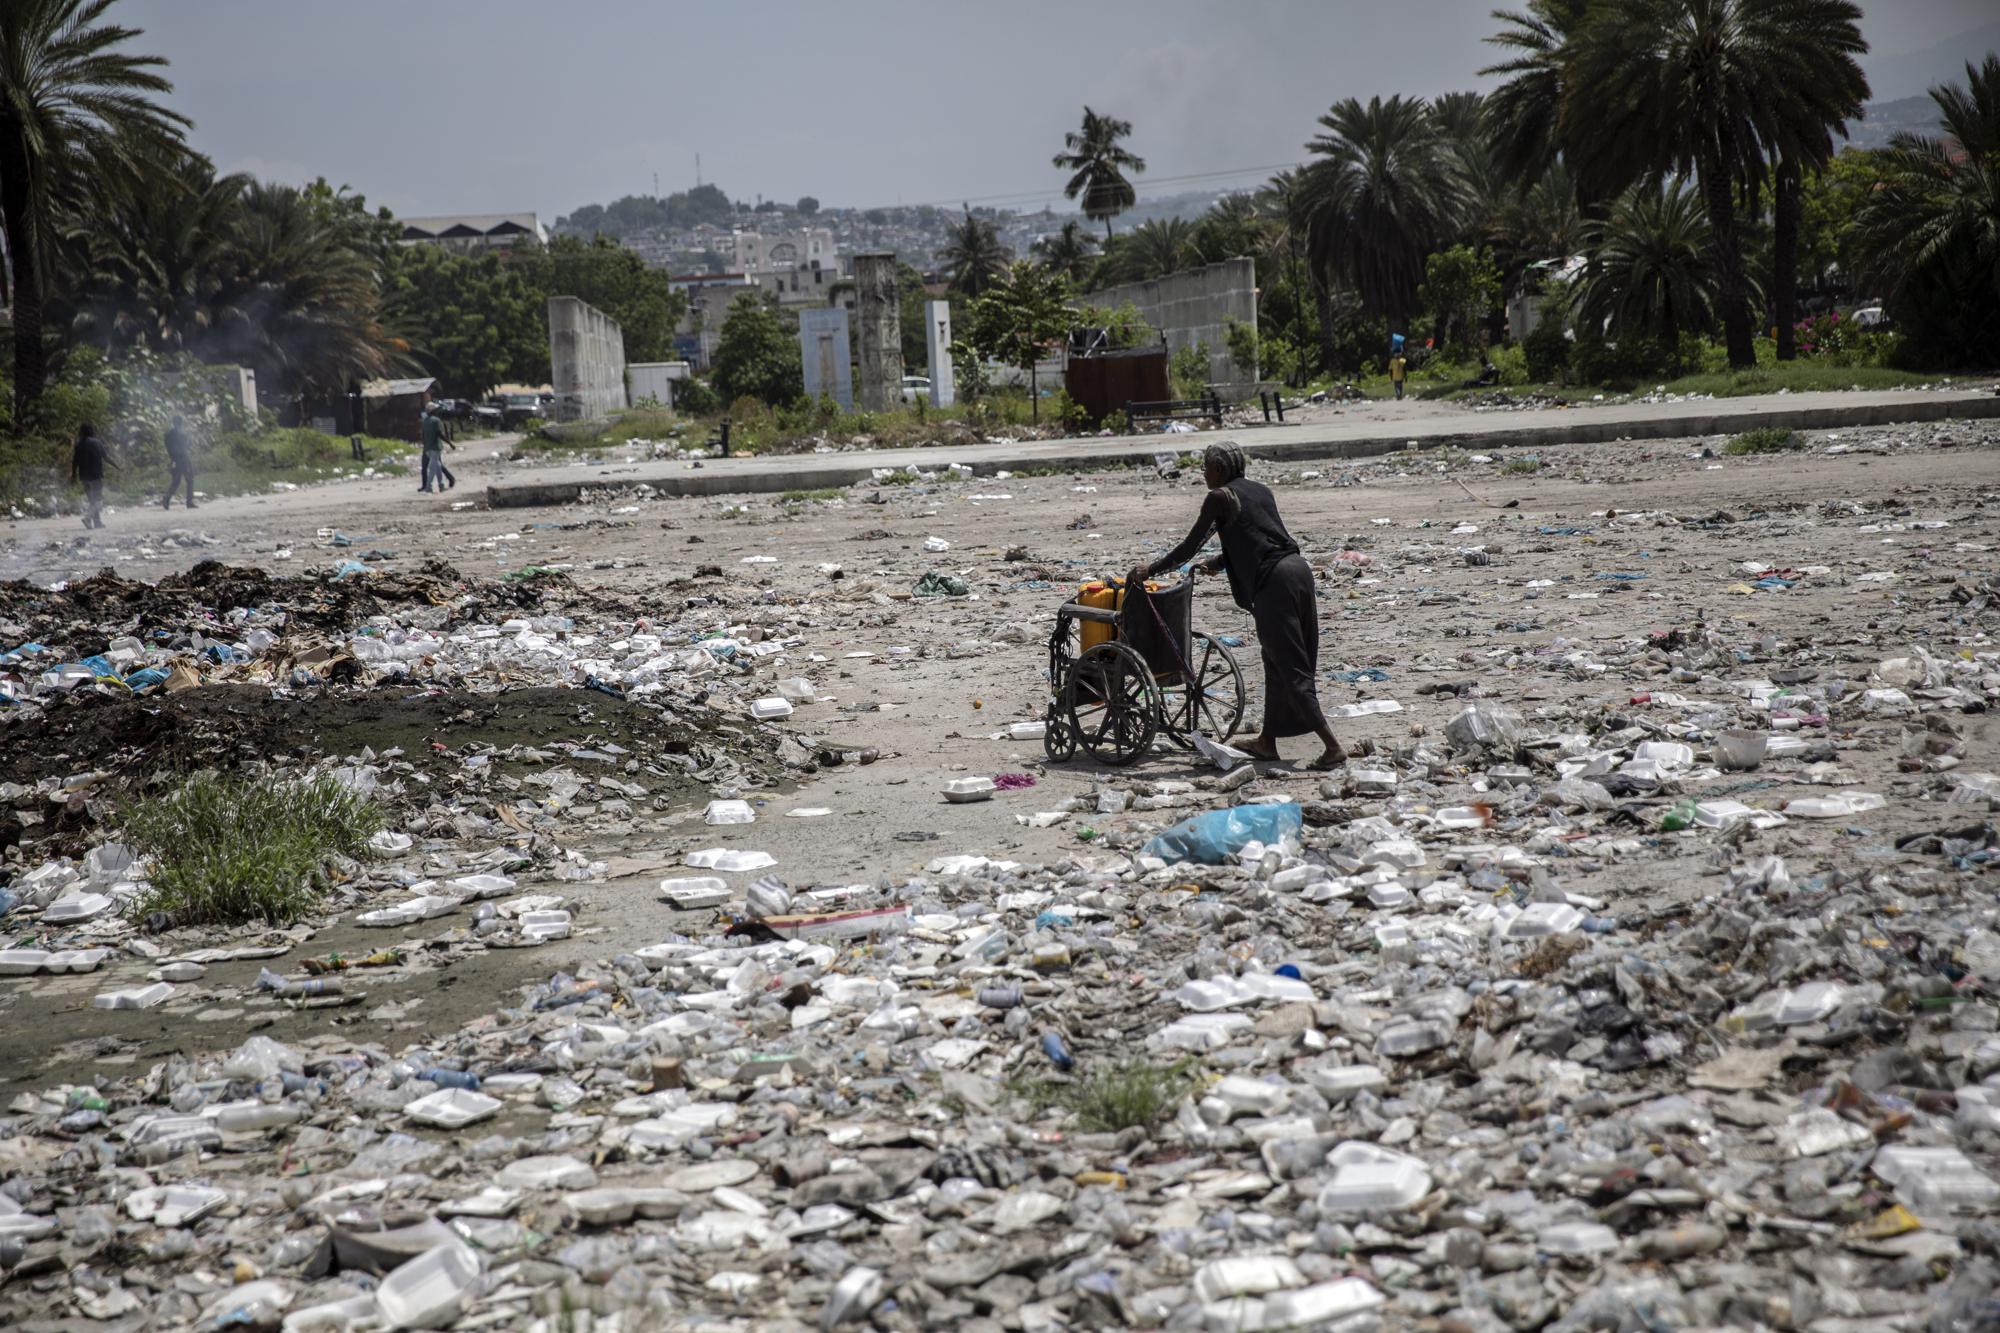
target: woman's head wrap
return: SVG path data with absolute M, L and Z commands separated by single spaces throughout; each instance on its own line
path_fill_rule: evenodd
M 1204 452 L 1204 468 L 1213 468 L 1220 472 L 1224 484 L 1244 476 L 1247 466 L 1247 460 L 1241 448 L 1232 441 L 1224 441 L 1208 446 Z

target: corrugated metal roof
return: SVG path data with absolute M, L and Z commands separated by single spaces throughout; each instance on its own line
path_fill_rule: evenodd
M 404 239 L 440 238 L 448 235 L 465 236 L 500 236 L 526 233 L 534 235 L 537 240 L 546 242 L 547 233 L 534 212 L 509 214 L 444 215 L 398 219 L 404 228 Z
M 362 385 L 362 397 L 367 398 L 377 398 L 392 397 L 423 392 L 436 384 L 436 379 L 427 377 L 395 380 L 369 380 Z

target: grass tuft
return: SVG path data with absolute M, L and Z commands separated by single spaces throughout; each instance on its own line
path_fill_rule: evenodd
M 381 811 L 368 797 L 352 792 L 330 776 L 290 782 L 232 780 L 202 772 L 167 796 L 142 800 L 127 811 L 125 839 L 151 860 L 150 886 L 134 906 L 139 915 L 165 910 L 180 923 L 290 922 L 318 908 L 324 894 L 327 865 L 336 856 L 357 856 L 383 823 Z
M 1787 452 L 1804 448 L 1806 441 L 1792 430 L 1774 427 L 1752 429 L 1734 437 L 1722 448 L 1726 455 L 1745 455 Z
M 1535 457 L 1529 457 L 1509 461 L 1502 466 L 1500 470 L 1503 474 L 1516 475 L 1531 475 L 1540 471 L 1543 466 L 1542 460 Z
M 792 489 L 784 491 L 779 498 L 781 502 L 787 504 L 796 504 L 810 502 L 825 502 L 841 499 L 846 496 L 846 489 L 839 487 L 822 487 L 813 489 Z
M 1201 1083 L 1197 1063 L 1191 1058 L 1166 1066 L 1137 1059 L 1094 1070 L 1078 1080 L 1066 1084 L 1044 1083 L 1023 1092 L 1037 1111 L 1047 1106 L 1062 1106 L 1076 1117 L 1079 1127 L 1088 1132 L 1116 1132 L 1133 1127 L 1151 1128 L 1167 1117 Z

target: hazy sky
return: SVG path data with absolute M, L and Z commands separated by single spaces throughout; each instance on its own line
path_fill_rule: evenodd
M 1086 104 L 1135 123 L 1130 146 L 1149 161 L 1142 192 L 1253 184 L 1302 156 L 1318 115 L 1340 97 L 1441 92 L 1480 85 L 1475 71 L 1492 60 L 1490 4 L 1453 0 L 1011 0 L 1007 3 L 731 0 L 475 0 L 123 0 L 111 17 L 146 30 L 135 46 L 171 60 L 172 104 L 195 120 L 192 142 L 224 169 L 297 182 L 324 175 L 404 214 L 537 210 L 547 222 L 585 203 L 693 185 L 696 171 L 737 198 L 816 196 L 828 205 L 984 202 L 1031 208 L 1058 199 L 1062 177 L 1048 163 Z M 1921 92 L 1926 61 L 1895 60 L 1994 22 L 1992 0 L 1875 0 L 1863 3 L 1880 96 Z

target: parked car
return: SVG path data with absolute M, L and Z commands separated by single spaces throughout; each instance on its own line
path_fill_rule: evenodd
M 535 393 L 514 393 L 502 395 L 492 404 L 500 410 L 503 427 L 514 430 L 531 418 L 547 419 L 549 412 L 542 402 L 542 396 Z
M 902 378 L 901 387 L 901 395 L 904 403 L 913 405 L 919 402 L 929 402 L 931 397 L 931 381 L 927 376 L 907 375 Z

